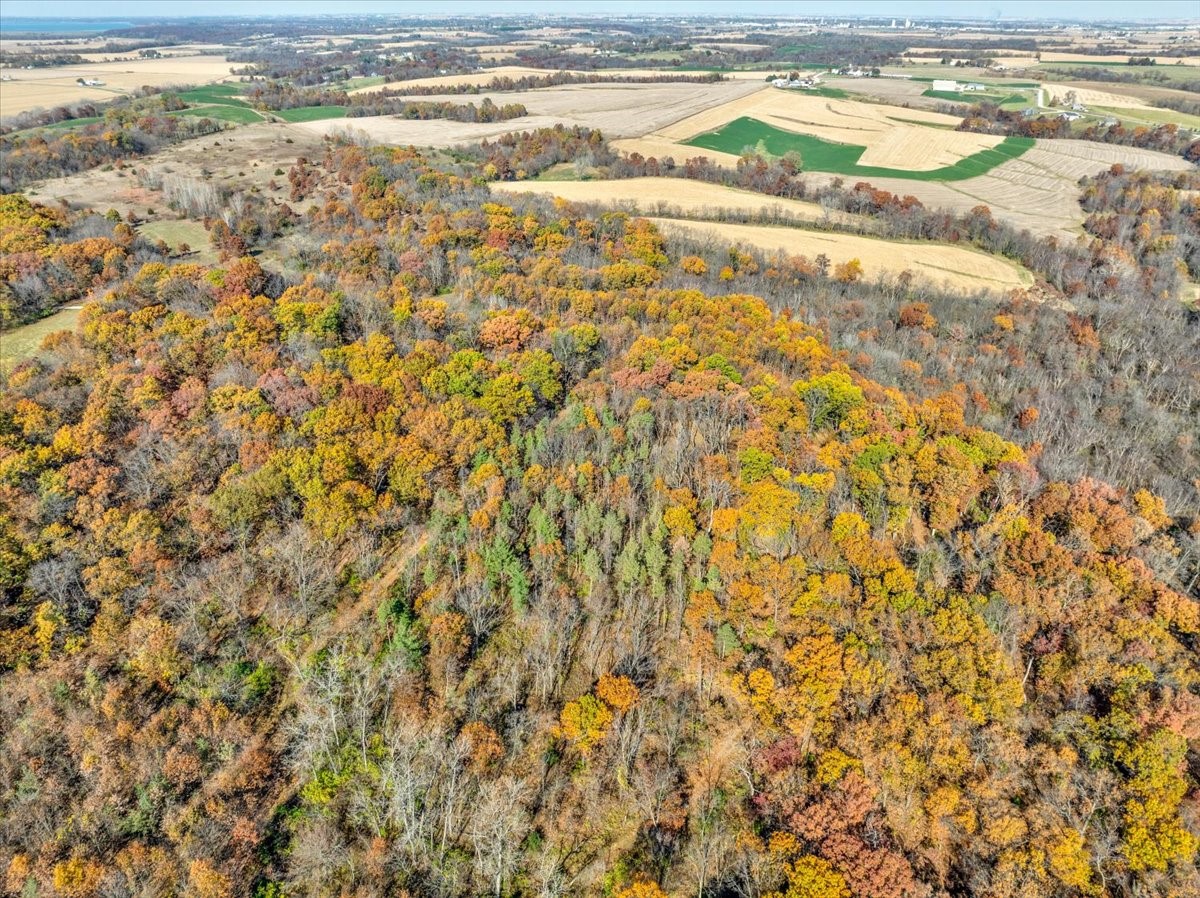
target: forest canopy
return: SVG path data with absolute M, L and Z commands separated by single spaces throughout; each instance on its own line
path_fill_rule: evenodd
M 1186 364 L 1144 372 L 1154 387 L 1183 383 L 1159 420 L 1164 454 L 1140 472 L 1172 487 L 1063 475 L 1073 456 L 1055 428 L 1095 429 L 1109 411 L 1063 423 L 1025 401 L 1024 360 L 1054 350 L 1064 380 L 1108 377 L 1143 348 L 1110 344 L 1100 297 L 1107 276 L 1144 284 L 1147 321 L 1196 326 L 1140 267 L 1168 250 L 1159 239 L 1179 210 L 1153 217 L 1160 231 L 1129 231 L 1106 214 L 1175 188 L 1117 171 L 1086 186 L 1094 248 L 1057 257 L 1074 312 L 1017 295 L 942 329 L 950 299 L 904 282 L 866 284 L 807 259 L 674 244 L 644 218 L 490 195 L 483 170 L 523 169 L 572 141 L 601 151 L 599 135 L 558 131 L 479 150 L 484 160 L 343 143 L 294 170 L 294 193 L 316 201 L 269 223 L 290 238 L 279 270 L 250 249 L 260 230 L 211 219 L 221 258 L 214 266 L 155 252 L 125 225 L 4 197 L 0 210 L 6 296 L 35 276 L 69 299 L 92 292 L 76 332 L 59 334 L 7 374 L 0 408 L 0 882 L 8 894 L 69 896 L 555 896 L 811 898 L 1189 896 L 1197 884 L 1200 520 L 1170 450 L 1196 426 Z M 1007 386 L 963 383 L 959 359 L 972 354 L 1013 370 Z M 998 226 L 982 213 L 951 226 L 999 240 Z M 316 166 L 336 185 L 317 190 Z

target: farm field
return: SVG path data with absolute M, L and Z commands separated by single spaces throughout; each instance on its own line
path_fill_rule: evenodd
M 1147 103 L 1160 99 L 1168 99 L 1185 100 L 1194 99 L 1195 95 L 1182 90 L 1144 84 L 1128 84 L 1088 81 L 1075 81 L 1055 82 L 1056 86 L 1061 86 L 1069 89 L 1076 88 L 1094 89 Z
M 269 113 L 289 122 L 305 122 L 344 118 L 348 107 L 334 105 L 332 106 L 323 106 L 301 107 L 283 110 L 276 110 Z
M 1087 54 L 1052 51 L 1043 51 L 1040 55 L 1040 63 L 1063 63 L 1105 65 L 1127 65 L 1131 54 Z M 1155 60 L 1156 66 L 1172 66 L 1176 65 L 1193 66 L 1200 66 L 1200 56 L 1173 57 L 1169 56 L 1156 56 L 1145 53 Z
M 902 195 L 912 193 L 928 205 L 965 212 L 978 205 L 987 204 L 998 218 L 1037 234 L 1072 240 L 1079 235 L 1083 217 L 1078 204 L 1078 180 L 1119 163 L 1131 168 L 1182 170 L 1189 166 L 1183 159 L 1161 153 L 1075 140 L 1029 142 L 953 131 L 960 119 L 920 109 L 820 98 L 768 88 L 701 112 L 637 138 L 614 141 L 615 149 L 680 162 L 702 155 L 721 165 L 735 165 L 744 146 L 764 141 L 762 149 L 781 156 L 789 147 L 800 151 L 807 176 L 818 182 L 848 175 L 869 179 L 874 186 Z M 981 150 L 966 141 L 983 137 L 983 148 L 1004 147 L 960 166 L 958 180 L 945 180 L 932 170 L 951 167 Z M 760 124 L 719 140 L 705 139 L 740 117 L 747 118 L 750 110 Z M 871 79 L 872 88 L 885 80 Z
M 171 115 L 205 118 L 228 122 L 235 124 L 248 124 L 263 121 L 262 116 L 254 110 L 247 108 L 223 105 L 207 105 L 193 107 L 172 113 Z
M 560 122 L 569 125 L 574 123 L 547 116 L 528 116 L 504 122 L 468 123 L 443 120 L 407 120 L 392 116 L 368 116 L 351 118 L 313 120 L 292 125 L 314 137 L 333 135 L 363 136 L 373 142 L 428 147 L 448 147 L 494 138 L 502 134 L 551 127 Z
M 787 91 L 766 87 L 746 97 L 717 106 L 654 131 L 650 136 L 738 156 L 746 145 L 754 146 L 764 139 L 767 151 L 780 156 L 790 148 L 805 150 L 804 141 L 795 141 L 797 134 L 853 149 L 828 150 L 811 141 L 807 143 L 808 152 L 835 158 L 851 159 L 856 165 L 919 171 L 930 171 L 951 166 L 972 155 L 998 146 L 1003 140 L 998 136 L 966 133 L 925 125 L 957 127 L 959 118 L 925 110 L 816 96 L 800 91 Z M 690 152 L 680 148 L 675 156 Z
M 604 203 L 631 207 L 644 214 L 708 213 L 725 210 L 747 213 L 757 213 L 778 210 L 804 220 L 819 221 L 827 218 L 838 223 L 851 223 L 856 217 L 844 213 L 828 212 L 820 204 L 772 197 L 748 191 L 681 178 L 643 177 L 619 180 L 494 182 L 491 186 L 492 191 L 506 194 L 531 193 L 560 197 L 571 202 Z
M 1155 126 L 1163 124 L 1172 124 L 1195 131 L 1200 131 L 1200 116 L 1192 115 L 1167 108 L 1149 106 L 1133 108 L 1123 107 L 1108 107 L 1097 105 L 1089 107 L 1089 112 L 1094 115 L 1118 118 L 1127 126 L 1134 125 L 1142 125 Z
M 367 93 L 384 89 L 401 89 L 413 87 L 440 87 L 449 88 L 460 85 L 473 86 L 486 85 L 498 77 L 507 76 L 515 79 L 528 76 L 542 77 L 564 70 L 558 69 L 543 69 L 524 66 L 499 66 L 480 72 L 455 75 L 436 76 L 399 81 L 351 90 L 351 94 Z M 573 74 L 592 74 L 608 77 L 650 78 L 668 76 L 672 74 L 695 75 L 704 73 L 699 71 L 628 68 L 624 69 L 603 69 L 592 72 L 583 72 L 576 70 L 566 70 Z M 757 71 L 723 72 L 726 80 L 754 82 L 761 85 L 767 73 Z M 720 86 L 720 83 L 711 85 L 698 85 L 711 88 Z M 660 86 L 651 83 L 649 87 Z
M 524 105 L 530 115 L 556 118 L 567 124 L 578 124 L 599 128 L 605 135 L 640 134 L 669 124 L 700 111 L 753 93 L 758 87 L 743 80 L 709 85 L 684 82 L 647 84 L 579 84 L 489 95 L 498 104 L 519 103 Z M 478 103 L 487 95 L 438 94 L 413 98 L 423 102 Z M 519 127 L 522 118 L 509 123 Z
M 874 159 L 892 161 L 893 165 L 865 165 L 860 162 L 866 155 L 867 147 L 835 142 L 805 134 L 786 131 L 751 118 L 740 118 L 709 134 L 702 135 L 686 142 L 691 146 L 733 153 L 746 146 L 759 147 L 775 157 L 795 151 L 800 153 L 806 170 L 866 177 L 888 177 L 941 181 L 963 180 L 981 175 L 1011 159 L 1017 158 L 1034 144 L 1031 138 L 1007 137 L 995 145 L 962 156 L 952 164 L 930 169 L 913 167 L 927 161 L 924 149 L 931 141 L 930 134 L 938 134 L 942 152 L 950 152 L 953 145 L 971 146 L 978 135 L 957 132 L 935 131 L 920 126 L 892 128 L 875 146 Z
M 196 104 L 224 105 L 248 108 L 250 104 L 241 97 L 241 86 L 237 84 L 221 83 L 213 83 L 179 92 L 179 97 L 186 102 Z
M 165 86 L 219 81 L 230 76 L 230 65 L 223 56 L 194 55 L 153 59 L 123 60 L 111 63 L 93 63 L 26 70 L 7 70 L 13 80 L 3 82 L 0 92 L 0 118 L 40 107 L 47 107 L 90 100 L 97 102 L 107 101 L 147 85 Z M 90 87 L 77 84 L 76 78 L 98 79 L 106 82 L 101 86 Z
M 1026 76 L 1049 77 L 1056 81 L 1069 80 L 1098 81 L 1101 89 L 1107 90 L 1112 87 L 1126 87 L 1169 88 L 1176 83 L 1195 81 L 1200 74 L 1196 66 L 1170 64 L 1151 67 L 1131 67 L 1125 64 L 1069 62 L 1051 63 L 1044 62 L 1024 72 Z M 1122 77 L 1134 74 L 1150 77 L 1154 81 L 1127 82 L 1117 82 L 1102 80 L 1106 71 Z M 1089 74 L 1081 76 L 1084 71 Z
M 834 265 L 858 258 L 866 278 L 897 275 L 906 270 L 936 285 L 967 290 L 1008 290 L 1033 284 L 1032 275 L 1016 263 L 969 248 L 927 243 L 905 243 L 844 234 L 828 233 L 786 227 L 699 222 L 662 218 L 649 218 L 666 233 L 680 234 L 724 244 L 740 243 L 768 252 L 782 251 L 812 259 L 823 253 Z
M 341 122 L 311 122 L 322 133 L 330 133 L 330 129 L 348 127 L 362 131 L 379 140 L 420 145 L 445 146 L 510 132 L 552 126 L 557 123 L 597 128 L 606 136 L 639 135 L 715 105 L 744 96 L 756 90 L 757 86 L 744 82 L 708 84 L 677 82 L 656 84 L 593 84 L 571 85 L 495 95 L 496 103 L 523 103 L 531 114 L 508 122 L 464 123 L 441 120 L 405 120 L 390 116 L 359 117 Z M 480 102 L 485 95 L 463 95 L 447 94 L 417 97 L 420 101 Z
M 821 83 L 841 89 L 856 97 L 870 97 L 886 103 L 898 105 L 910 104 L 915 106 L 932 108 L 937 102 L 924 97 L 922 93 L 930 87 L 928 82 L 907 78 L 885 78 L 871 79 L 828 76 L 822 76 Z
M 726 166 L 736 166 L 741 155 L 711 150 L 701 150 L 652 134 L 639 137 L 613 140 L 610 145 L 615 149 L 628 154 L 637 153 L 647 158 L 663 159 L 668 157 L 680 162 L 692 158 L 703 156 L 718 164 Z
M 930 89 L 922 92 L 922 96 L 943 101 L 967 104 L 974 104 L 985 101 L 993 102 L 1003 107 L 1022 107 L 1030 104 L 1031 98 L 1025 94 L 1013 92 L 1007 93 L 996 93 L 984 91 L 942 91 Z
M 395 81 L 350 90 L 349 94 L 359 94 L 388 89 L 401 89 L 415 87 L 452 87 L 461 85 L 474 86 L 484 85 L 501 76 L 516 78 L 528 76 L 544 76 L 550 71 L 521 66 L 498 66 L 481 72 L 420 78 L 401 81 Z
M 1106 90 L 1084 87 L 1057 82 L 1045 82 L 1044 87 L 1048 100 L 1052 99 L 1061 103 L 1068 93 L 1073 93 L 1077 101 L 1088 106 L 1099 106 L 1134 109 L 1145 108 L 1153 108 L 1138 97 Z
M 979 51 L 965 48 L 943 49 L 933 47 L 932 52 L 936 52 L 938 56 L 911 56 L 907 54 L 922 52 L 930 52 L 930 48 L 910 48 L 905 54 L 904 59 L 907 63 L 924 67 L 943 65 L 941 60 L 946 57 L 954 59 L 969 59 Z M 1012 69 L 1018 69 L 1037 64 L 1037 59 L 1033 56 L 1011 55 L 992 57 L 994 63 Z
M 1131 168 L 1186 170 L 1190 166 L 1182 158 L 1152 151 L 1076 140 L 1036 140 L 1034 146 L 1020 157 L 995 168 L 984 175 L 964 181 L 944 182 L 872 177 L 869 182 L 878 188 L 901 194 L 913 194 L 927 205 L 964 213 L 981 204 L 987 205 L 995 217 L 1036 234 L 1071 240 L 1079 236 L 1084 217 L 1078 202 L 1080 177 L 1098 174 L 1117 162 Z M 808 177 L 815 183 L 832 181 L 837 175 L 812 173 Z

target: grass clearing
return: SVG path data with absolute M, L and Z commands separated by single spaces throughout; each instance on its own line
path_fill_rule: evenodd
M 163 240 L 175 252 L 179 251 L 181 246 L 188 245 L 189 255 L 185 261 L 206 264 L 216 264 L 217 258 L 216 253 L 212 251 L 208 232 L 201 223 L 186 219 L 179 220 L 161 220 L 144 223 L 137 229 L 141 236 L 148 240 L 155 241 Z
M 583 180 L 576 165 L 570 162 L 563 162 L 554 165 L 540 173 L 534 180 L 541 182 L 577 182 Z M 583 176 L 588 178 L 588 172 L 594 172 L 596 169 L 589 169 Z
M 742 117 L 732 121 L 715 131 L 700 135 L 687 141 L 687 145 L 737 155 L 747 146 L 763 149 L 770 155 L 780 157 L 792 151 L 800 152 L 805 170 L 866 177 L 891 177 L 915 180 L 946 181 L 963 180 L 984 174 L 1003 163 L 1020 156 L 1035 144 L 1031 138 L 1007 137 L 996 146 L 968 155 L 952 165 L 921 171 L 858 164 L 865 150 L 865 146 L 833 142 L 809 135 L 785 131 L 749 117 Z
M 62 330 L 74 330 L 81 310 L 79 306 L 61 309 L 48 317 L 0 333 L 0 370 L 9 370 L 12 366 L 36 353 L 45 337 L 51 333 Z
M 292 123 L 344 118 L 349 107 L 333 105 L 330 106 L 320 106 L 304 107 L 282 110 L 274 110 L 272 114 Z

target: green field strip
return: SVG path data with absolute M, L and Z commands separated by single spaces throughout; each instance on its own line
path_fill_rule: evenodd
M 263 121 L 262 115 L 247 107 L 226 106 L 218 105 L 207 105 L 205 106 L 197 106 L 171 113 L 172 115 L 192 117 L 207 118 L 219 121 L 225 121 L 237 124 L 250 124 Z
M 342 118 L 346 116 L 348 107 L 335 105 L 328 106 L 316 106 L 279 110 L 272 110 L 271 114 L 292 123 L 313 121 L 329 119 Z
M 179 98 L 186 102 L 194 104 L 230 106 L 249 108 L 249 103 L 239 98 L 241 94 L 241 86 L 228 84 L 211 84 L 178 93 Z
M 923 92 L 921 96 L 974 105 L 983 99 L 1000 105 L 1015 103 L 1028 104 L 1031 100 L 1018 94 L 1002 95 L 980 91 L 965 92 L 955 91 L 941 91 L 929 89 Z

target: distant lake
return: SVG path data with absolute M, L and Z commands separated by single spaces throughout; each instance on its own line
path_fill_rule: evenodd
M 63 18 L 6 18 L 0 19 L 0 34 L 31 33 L 75 33 L 98 32 L 112 29 L 132 27 L 133 23 L 128 20 Z

